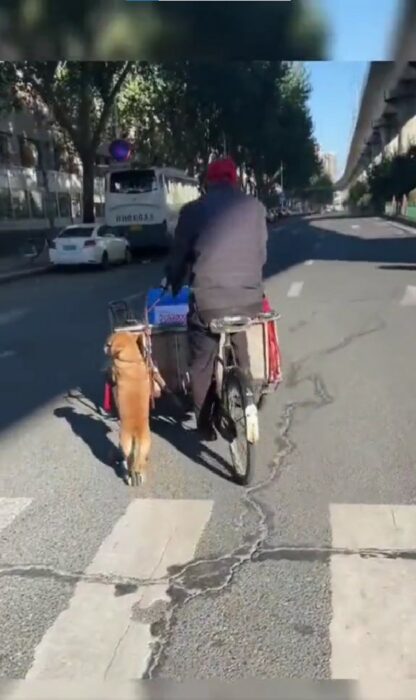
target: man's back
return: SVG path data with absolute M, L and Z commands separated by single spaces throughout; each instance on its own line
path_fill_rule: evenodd
M 192 218 L 195 235 L 193 250 L 193 276 L 192 283 L 198 308 L 203 309 L 224 309 L 255 304 L 262 300 L 262 269 L 266 261 L 267 233 L 265 210 L 262 204 L 257 200 L 244 194 L 238 189 L 226 184 L 222 184 L 211 188 L 193 207 Z
M 213 162 L 208 166 L 206 178 L 208 192 L 198 200 L 184 207 L 180 214 L 170 258 L 166 268 L 166 281 L 175 294 L 184 282 L 189 280 L 193 290 L 188 318 L 188 334 L 190 353 L 190 373 L 197 425 L 205 439 L 215 439 L 216 433 L 212 424 L 213 399 L 211 391 L 215 359 L 219 342 L 218 337 L 210 332 L 209 323 L 215 315 L 238 314 L 255 315 L 261 311 L 263 294 L 262 271 L 266 261 L 267 237 L 266 214 L 264 207 L 255 198 L 245 196 L 238 188 L 237 167 L 231 158 L 223 158 Z M 232 342 L 238 364 L 243 371 L 249 371 L 250 365 L 245 332 L 232 335 Z

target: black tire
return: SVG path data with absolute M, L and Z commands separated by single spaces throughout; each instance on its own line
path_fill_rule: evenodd
M 226 372 L 224 377 L 223 392 L 223 396 L 224 406 L 233 423 L 236 437 L 230 444 L 230 453 L 233 471 L 233 478 L 236 483 L 243 486 L 249 485 L 251 482 L 254 468 L 255 454 L 255 445 L 248 442 L 247 437 L 247 425 L 246 410 L 249 405 L 254 403 L 253 393 L 249 382 L 244 373 L 238 368 L 232 368 Z
M 268 402 L 269 394 L 261 390 L 257 392 L 256 400 L 256 404 L 258 409 L 258 411 L 262 411 L 266 406 Z
M 109 267 L 109 258 L 107 252 L 104 252 L 101 260 L 101 264 L 100 266 L 103 271 L 108 269 Z

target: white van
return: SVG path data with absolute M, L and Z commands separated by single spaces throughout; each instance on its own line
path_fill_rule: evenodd
M 106 178 L 105 209 L 105 223 L 117 231 L 117 235 L 123 235 L 129 240 L 131 251 L 146 247 L 157 247 L 166 248 L 171 245 L 180 210 L 183 205 L 199 197 L 198 181 L 182 171 L 173 168 L 151 167 L 147 168 L 135 167 L 131 165 L 111 169 Z

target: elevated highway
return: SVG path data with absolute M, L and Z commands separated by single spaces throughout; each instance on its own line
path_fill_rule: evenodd
M 344 190 L 365 174 L 369 166 L 380 159 L 385 152 L 404 152 L 412 142 L 416 141 L 416 0 L 405 0 L 396 33 L 391 61 L 375 62 L 370 63 L 367 79 L 363 90 L 359 112 L 344 173 L 336 185 L 337 189 Z

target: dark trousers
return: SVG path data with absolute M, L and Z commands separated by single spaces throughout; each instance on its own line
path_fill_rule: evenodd
M 199 312 L 195 306 L 191 304 L 188 320 L 188 332 L 191 361 L 190 372 L 191 386 L 196 417 L 198 423 L 203 422 L 209 417 L 215 394 L 213 383 L 214 364 L 219 347 L 219 336 L 211 333 L 209 329 L 209 324 L 213 319 L 236 315 L 253 316 L 262 311 L 261 303 L 245 308 Z M 232 334 L 231 339 L 237 362 L 243 371 L 248 371 L 250 367 L 246 334 L 241 332 Z

